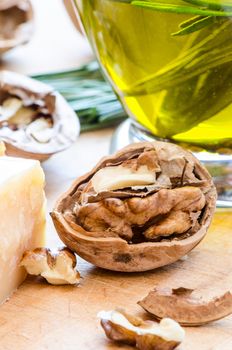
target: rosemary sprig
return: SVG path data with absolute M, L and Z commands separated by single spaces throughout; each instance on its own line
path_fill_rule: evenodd
M 142 80 L 138 81 L 127 89 L 123 91 L 124 95 L 134 96 L 137 95 L 142 95 L 148 93 L 155 93 L 183 83 L 192 77 L 197 76 L 203 73 L 207 70 L 232 61 L 232 47 L 231 38 L 232 24 L 229 20 L 215 27 L 213 31 L 203 39 L 196 43 L 187 50 L 184 50 L 181 55 L 168 64 L 163 68 L 157 72 L 149 76 Z
M 221 11 L 231 10 L 232 12 L 232 5 L 231 0 L 225 0 L 221 1 L 217 0 L 184 0 L 184 1 L 194 5 L 208 7 L 206 8 L 217 10 L 223 10 Z
M 208 26 L 217 22 L 217 17 L 209 16 L 205 17 L 199 16 L 195 16 L 197 17 L 194 17 L 189 20 L 183 22 L 179 25 L 180 29 L 179 31 L 172 33 L 172 36 L 176 36 L 190 34 L 197 31 L 202 29 L 207 26 Z
M 203 74 L 190 79 L 183 84 L 162 92 L 159 97 L 159 107 L 157 111 L 156 127 L 160 135 L 164 137 L 169 137 L 189 130 L 200 123 L 212 117 L 229 105 L 232 101 L 231 91 L 232 71 L 232 67 L 231 63 L 228 63 L 207 71 Z M 217 79 L 219 75 L 221 79 Z
M 50 85 L 64 96 L 76 113 L 80 120 L 81 126 L 81 131 L 85 131 L 94 130 L 111 126 L 118 123 L 127 117 L 127 116 L 111 87 L 105 80 L 100 70 L 98 63 L 95 61 L 76 69 L 62 72 L 49 73 L 32 76 L 35 78 Z
M 155 1 L 145 1 L 135 0 L 131 2 L 132 5 L 141 7 L 156 11 L 173 13 L 182 14 L 188 14 L 204 16 L 212 16 L 227 17 L 231 17 L 232 15 L 232 9 L 231 7 L 231 11 L 226 12 L 226 11 L 219 10 L 215 10 L 208 8 L 190 6 L 178 5 L 164 3 L 160 3 Z
M 181 29 L 187 28 L 187 27 L 192 25 L 197 22 L 203 19 L 207 18 L 209 17 L 199 16 L 194 16 L 196 17 L 191 17 L 191 18 L 184 21 L 179 24 L 179 28 L 183 28 Z
M 232 17 L 232 5 L 230 1 L 226 0 L 222 3 L 218 4 L 218 0 L 182 0 L 194 6 L 178 5 L 171 4 L 165 3 L 160 3 L 153 0 L 133 0 L 131 3 L 132 5 L 156 11 L 165 12 L 184 14 L 191 14 L 195 16 L 179 24 L 180 29 L 176 32 L 172 33 L 172 36 L 177 36 L 189 34 L 200 30 L 207 26 L 211 25 L 217 22 L 219 18 L 225 18 Z

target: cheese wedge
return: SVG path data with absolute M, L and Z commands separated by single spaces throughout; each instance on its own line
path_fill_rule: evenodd
M 0 141 L 0 156 L 4 155 L 5 153 L 5 147 L 4 143 Z
M 0 159 L 0 282 L 0 304 L 8 298 L 26 278 L 26 272 L 24 268 L 19 266 L 20 261 L 25 250 L 32 249 L 44 246 L 45 234 L 45 198 L 43 189 L 44 187 L 44 174 L 39 162 L 34 160 L 31 160 L 1 156 Z

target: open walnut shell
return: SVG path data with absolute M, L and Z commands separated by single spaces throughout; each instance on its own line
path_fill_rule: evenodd
M 79 133 L 79 122 L 75 113 L 61 95 L 45 84 L 19 74 L 7 71 L 0 71 L 0 139 L 4 141 L 6 148 L 6 154 L 13 156 L 20 156 L 26 158 L 31 158 L 41 160 L 45 160 L 55 153 L 62 151 L 70 146 L 76 140 Z
M 0 55 L 20 45 L 27 43 L 30 39 L 33 33 L 33 26 L 34 28 L 33 19 L 33 12 L 31 2 L 28 0 L 1 0 L 0 3 Z
M 174 144 L 159 142 L 146 142 L 131 145 L 111 156 L 103 158 L 92 171 L 77 179 L 72 186 L 59 200 L 51 214 L 59 236 L 67 246 L 88 261 L 102 268 L 119 271 L 145 271 L 169 264 L 179 259 L 196 246 L 205 236 L 214 212 L 216 199 L 216 189 L 208 172 L 191 153 Z

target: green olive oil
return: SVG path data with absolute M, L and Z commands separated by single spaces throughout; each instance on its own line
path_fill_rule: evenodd
M 208 149 L 232 148 L 232 1 L 208 0 L 188 0 L 184 1 L 172 0 L 147 1 L 93 0 L 75 0 L 87 35 L 92 45 L 105 74 L 110 81 L 129 115 L 156 136 L 190 144 L 202 146 Z

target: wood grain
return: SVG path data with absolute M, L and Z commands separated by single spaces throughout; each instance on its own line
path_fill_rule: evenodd
M 19 289 L 8 302 L 0 308 L 0 336 L 2 349 L 9 350 L 14 346 L 17 350 L 38 349 L 82 350 L 109 349 L 113 350 L 120 349 L 130 349 L 130 347 L 123 347 L 112 343 L 106 339 L 96 317 L 97 312 L 103 309 L 107 310 L 117 307 L 122 307 L 135 314 L 148 318 L 144 311 L 136 304 L 138 300 L 145 296 L 150 289 L 157 285 L 176 287 L 181 285 L 191 288 L 199 288 L 199 292 L 204 291 L 204 295 L 208 297 L 217 295 L 231 288 L 232 282 L 232 259 L 231 255 L 232 247 L 231 233 L 232 221 L 232 211 L 223 212 L 217 211 L 212 226 L 207 236 L 200 245 L 185 258 L 175 264 L 146 273 L 135 273 L 131 274 L 110 272 L 96 268 L 79 258 L 78 263 L 79 269 L 83 278 L 79 287 L 66 286 L 62 287 L 50 286 L 41 279 L 30 277 Z M 205 326 L 194 328 L 186 328 L 186 340 L 179 349 L 223 350 L 232 348 L 232 316 Z
M 217 212 L 209 233 L 202 243 L 184 259 L 168 267 L 145 273 L 133 274 L 114 273 L 96 268 L 78 258 L 79 269 L 83 278 L 80 287 L 60 287 L 50 286 L 40 279 L 28 278 L 10 300 L 0 307 L 0 350 L 101 350 L 132 349 L 130 348 L 113 344 L 106 339 L 96 317 L 98 311 L 104 309 L 111 309 L 120 306 L 125 308 L 130 312 L 146 317 L 145 313 L 136 303 L 148 293 L 156 284 L 172 286 L 182 285 L 204 289 L 206 296 L 215 295 L 232 287 L 232 242 L 231 238 L 232 228 L 232 212 Z M 36 30 L 34 39 L 26 46 L 13 51 L 0 63 L 0 67 L 11 69 L 24 73 L 35 73 L 60 69 L 68 69 L 86 61 L 91 55 L 88 44 L 72 27 L 64 13 L 60 0 L 33 0 L 36 13 Z M 83 134 L 72 148 L 51 158 L 43 164 L 46 175 L 46 192 L 48 199 L 48 214 L 59 195 L 67 189 L 73 180 L 93 167 L 100 157 L 108 153 L 109 141 L 113 130 L 105 130 L 97 132 Z M 186 329 L 186 339 L 180 349 L 185 350 L 232 350 L 232 316 L 225 319 L 203 327 Z M 48 215 L 48 222 L 47 229 L 49 246 L 56 246 L 61 244 Z

